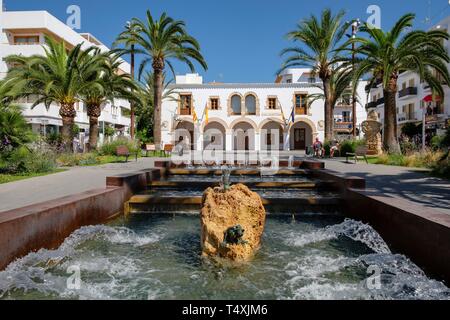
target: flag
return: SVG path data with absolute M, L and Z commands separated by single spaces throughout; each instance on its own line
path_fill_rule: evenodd
M 209 110 L 207 105 L 206 104 L 205 111 L 205 125 L 208 125 L 209 119 Z
M 295 123 L 295 106 L 292 110 L 291 117 L 292 123 Z
M 286 123 L 286 119 L 282 108 L 281 107 L 280 105 L 280 109 L 283 123 L 287 124 Z
M 196 123 L 198 122 L 198 118 L 194 107 L 193 111 L 193 115 L 192 113 L 193 118 L 193 122 Z

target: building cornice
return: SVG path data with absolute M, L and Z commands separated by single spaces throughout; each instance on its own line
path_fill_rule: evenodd
M 179 89 L 185 90 L 186 89 L 199 89 L 197 90 L 206 89 L 262 89 L 285 88 L 297 89 L 306 88 L 319 88 L 322 86 L 319 84 L 297 83 L 210 83 L 208 84 L 172 84 L 168 85 L 168 89 L 174 90 Z

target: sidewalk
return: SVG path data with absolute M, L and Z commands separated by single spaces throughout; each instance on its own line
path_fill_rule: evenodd
M 365 177 L 368 191 L 380 192 L 393 197 L 405 199 L 419 204 L 445 213 L 450 214 L 450 181 L 445 180 L 432 177 L 426 174 L 425 170 L 392 166 L 376 165 L 367 165 L 364 161 L 357 164 L 351 163 L 346 163 L 344 159 L 324 159 L 326 168 L 332 170 L 351 176 Z
M 28 179 L 0 185 L 0 212 L 18 208 L 33 204 L 55 199 L 66 196 L 104 187 L 106 186 L 106 177 L 112 175 L 140 171 L 140 170 L 152 168 L 154 164 L 154 158 L 139 158 L 138 162 L 118 163 L 108 164 L 99 166 L 71 168 L 67 171 L 50 175 Z

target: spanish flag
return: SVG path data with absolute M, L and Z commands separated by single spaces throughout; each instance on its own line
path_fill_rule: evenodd
M 286 119 L 282 108 L 281 107 L 280 105 L 280 109 L 283 123 L 286 123 Z
M 207 105 L 206 104 L 205 111 L 205 125 L 208 125 L 209 119 L 209 110 Z
M 198 122 L 198 118 L 194 107 L 193 109 L 193 113 L 192 114 L 193 118 L 193 122 L 196 123 Z

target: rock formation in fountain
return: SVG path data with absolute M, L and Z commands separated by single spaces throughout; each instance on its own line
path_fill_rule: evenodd
M 225 258 L 234 261 L 245 261 L 250 259 L 259 248 L 265 224 L 265 210 L 261 199 L 258 194 L 253 192 L 246 186 L 242 184 L 235 184 L 225 191 L 223 188 L 208 188 L 204 193 L 202 202 L 201 221 L 201 229 L 202 255 L 207 256 Z

